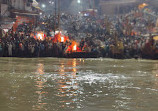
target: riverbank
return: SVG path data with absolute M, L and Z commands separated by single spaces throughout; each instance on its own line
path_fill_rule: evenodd
M 64 59 L 68 58 L 66 59 L 100 59 L 98 58 L 107 59 L 116 59 L 123 60 L 134 59 L 138 60 L 136 59 L 143 60 L 158 60 L 158 58 L 141 58 L 137 56 L 132 58 L 131 56 L 131 58 L 127 57 L 126 58 L 120 57 L 96 57 L 95 55 L 89 56 L 91 57 L 87 57 L 83 56 L 85 57 L 81 56 L 74 55 L 70 56 L 71 55 L 67 56 L 63 56 L 57 57 L 53 56 L 55 57 L 47 56 L 33 57 L 24 56 L 16 57 L 17 56 L 11 57 L 8 56 L 4 57 L 0 57 L 1 58 L 27 58 L 25 59 L 29 58 L 27 59 L 32 58 L 59 58 L 60 60 L 60 58 Z

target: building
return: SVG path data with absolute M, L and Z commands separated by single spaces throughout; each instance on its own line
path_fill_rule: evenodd
M 97 6 L 101 8 L 100 11 L 101 9 L 101 14 L 109 14 L 107 15 L 121 14 L 129 12 L 132 8 L 137 7 L 140 2 L 140 0 L 100 0 L 99 2 L 99 6 Z
M 38 2 L 35 1 L 37 0 L 0 0 L 0 27 L 1 29 L 6 31 L 12 28 L 13 28 L 15 32 L 17 27 L 17 26 L 24 22 L 32 22 L 36 17 L 37 16 L 39 15 L 39 11 L 40 11 L 38 6 Z

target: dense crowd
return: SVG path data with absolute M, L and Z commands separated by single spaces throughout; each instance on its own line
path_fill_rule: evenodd
M 47 32 L 47 39 L 43 40 L 39 40 L 31 37 L 30 32 L 24 30 L 22 35 L 18 32 L 14 33 L 9 33 L 4 37 L 0 38 L 0 56 L 8 57 L 6 56 L 15 57 L 65 57 L 68 46 L 70 46 L 73 40 L 78 41 L 78 46 L 81 51 L 89 53 L 94 52 L 98 54 L 98 57 L 102 57 L 125 58 L 131 58 L 136 57 L 145 58 L 149 57 L 150 58 L 157 58 L 158 42 L 152 38 L 154 37 L 150 33 L 155 30 L 156 24 L 156 18 L 152 17 L 148 14 L 141 12 L 137 10 L 129 13 L 129 14 L 118 16 L 110 17 L 112 16 L 99 16 L 99 17 L 72 15 L 63 13 L 60 18 L 60 25 L 58 25 L 57 19 L 53 15 L 41 17 L 39 21 L 41 23 L 37 26 L 36 30 L 41 30 Z M 64 43 L 58 42 L 52 42 L 53 35 L 50 33 L 58 29 L 67 30 L 67 34 L 70 40 Z M 144 35 L 149 34 L 148 37 Z

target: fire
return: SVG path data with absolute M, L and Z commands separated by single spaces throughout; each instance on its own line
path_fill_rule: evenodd
M 61 37 L 61 42 L 64 42 L 64 37 Z
M 44 40 L 45 38 L 45 34 L 42 32 L 38 32 L 36 36 L 36 38 L 40 40 Z
M 67 36 L 60 34 L 62 33 L 57 33 L 54 37 L 53 42 L 62 42 L 62 43 L 66 42 L 69 38 Z
M 76 51 L 77 50 L 77 46 L 76 43 L 73 47 L 73 51 Z
M 42 40 L 43 39 L 42 34 L 38 34 L 37 37 L 38 35 L 38 39 Z
M 72 48 L 73 53 L 75 51 L 77 51 L 77 43 L 74 41 L 73 41 L 71 46 Z
M 69 45 L 66 51 L 66 53 L 75 52 L 81 52 L 81 50 L 78 46 L 78 43 L 74 41 L 73 40 L 70 46 Z

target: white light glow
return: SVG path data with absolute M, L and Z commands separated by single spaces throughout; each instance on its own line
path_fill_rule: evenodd
M 64 37 L 61 37 L 61 42 L 64 42 Z
M 2 29 L 6 32 L 8 32 L 10 30 L 8 29 Z
M 42 8 L 45 8 L 47 6 L 44 4 L 42 4 Z
M 37 36 L 39 40 L 44 40 L 44 34 L 40 33 L 38 33 Z
M 73 48 L 74 51 L 78 50 L 77 49 L 77 45 L 74 45 Z
M 77 4 L 78 2 L 80 5 L 81 1 L 82 0 L 77 0 Z

